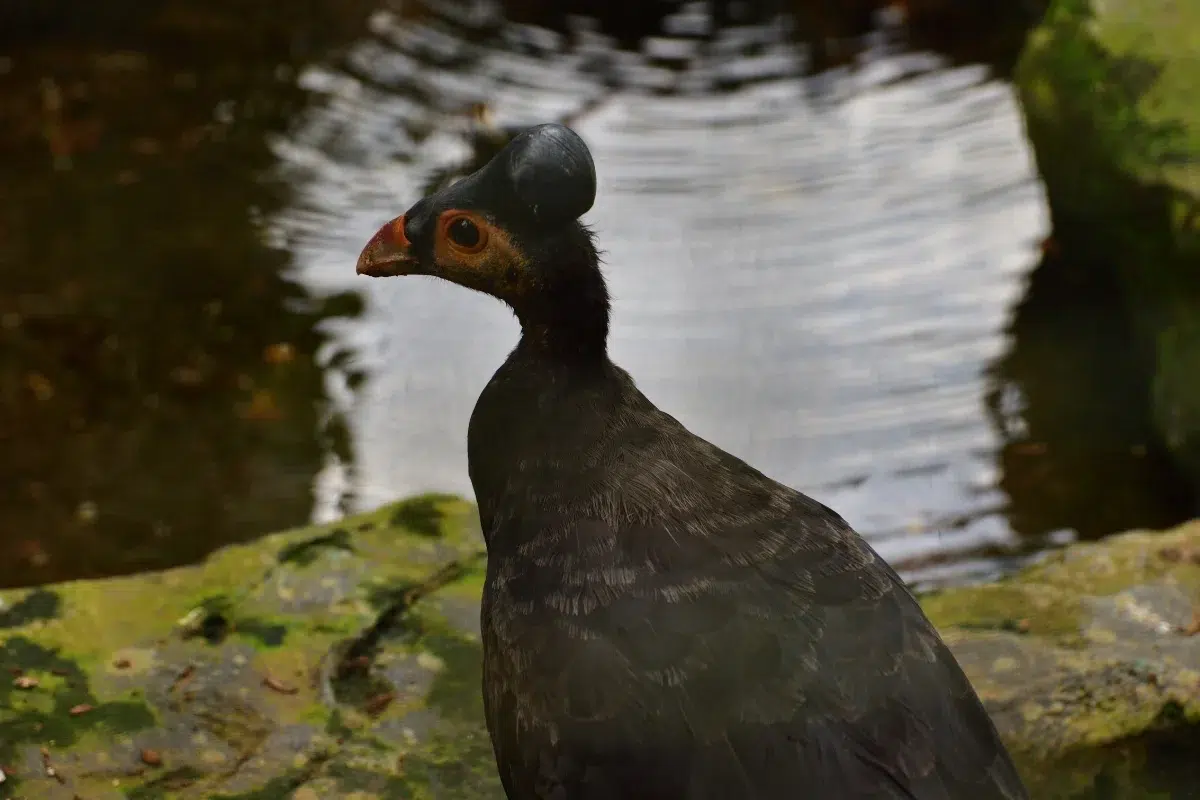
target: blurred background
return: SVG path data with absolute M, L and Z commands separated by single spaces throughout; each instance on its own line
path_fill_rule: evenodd
M 520 126 L 558 119 L 575 127 L 594 149 L 601 187 L 587 221 L 597 229 L 615 302 L 611 352 L 652 399 L 701 435 L 837 509 L 915 584 L 940 585 L 997 576 L 1046 549 L 1135 527 L 1164 527 L 1193 516 L 1197 488 L 1152 413 L 1154 357 L 1134 334 L 1128 302 L 1100 254 L 1065 247 L 1056 235 L 1010 77 L 1026 35 L 1045 10 L 1042 0 L 773 0 L 743 2 L 302 0 L 282 6 L 245 0 L 5 1 L 0 16 L 0 587 L 192 563 L 220 545 L 428 490 L 467 493 L 466 422 L 479 391 L 517 339 L 516 321 L 495 301 L 426 279 L 357 279 L 354 261 L 370 234 L 436 184 L 481 164 Z

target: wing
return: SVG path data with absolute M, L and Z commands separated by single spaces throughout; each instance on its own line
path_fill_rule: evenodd
M 486 705 L 498 762 L 511 800 L 741 800 L 880 798 L 1019 800 L 1027 796 L 995 729 L 958 665 L 905 586 L 883 560 L 834 513 L 797 492 L 782 502 L 777 496 L 738 518 L 613 525 L 597 518 L 545 520 L 523 527 L 527 545 L 490 568 L 489 608 L 485 609 Z M 720 536 L 708 535 L 710 525 L 719 524 Z

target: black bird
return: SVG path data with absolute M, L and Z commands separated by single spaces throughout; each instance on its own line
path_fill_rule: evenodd
M 606 355 L 610 302 L 591 232 L 577 219 L 593 205 L 597 182 L 591 155 L 578 134 L 550 123 L 525 130 L 478 172 L 421 200 L 374 235 L 359 257 L 357 273 L 374 276 L 430 274 L 491 295 L 509 304 L 523 327 L 520 341 L 479 397 L 469 425 L 469 469 L 489 553 L 482 616 L 486 720 L 503 785 L 510 800 L 849 800 L 855 798 L 1011 800 L 1028 796 L 996 730 L 958 664 L 900 578 L 838 514 L 693 434 L 647 399 Z

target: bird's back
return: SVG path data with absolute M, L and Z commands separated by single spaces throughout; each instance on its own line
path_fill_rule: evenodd
M 625 374 L 615 368 L 580 385 L 531 372 L 497 373 L 471 420 L 471 468 L 490 550 L 483 614 L 487 719 L 506 791 L 512 800 L 755 800 L 873 798 L 1025 798 L 1025 792 L 988 716 L 950 653 L 897 575 L 837 514 L 693 435 L 642 397 Z M 514 403 L 538 406 L 541 416 L 513 418 Z

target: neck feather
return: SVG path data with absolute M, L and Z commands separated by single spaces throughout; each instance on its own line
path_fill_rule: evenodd
M 610 300 L 590 231 L 578 224 L 552 244 L 543 255 L 548 265 L 543 291 L 524 307 L 516 309 L 522 328 L 521 348 L 559 359 L 585 361 L 601 361 L 605 360 L 609 326 Z

